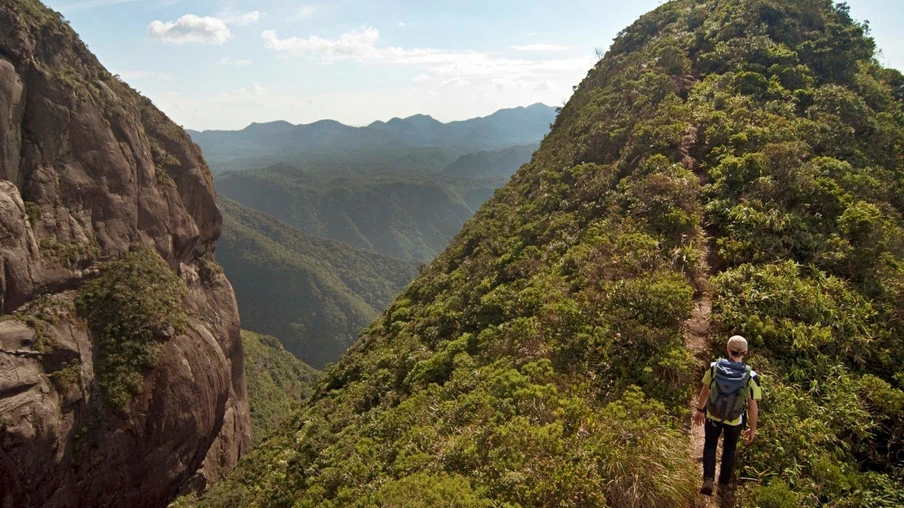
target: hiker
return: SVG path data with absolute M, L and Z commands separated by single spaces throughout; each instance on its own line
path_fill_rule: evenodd
M 743 430 L 745 444 L 753 441 L 756 433 L 758 416 L 757 401 L 761 399 L 762 392 L 758 375 L 742 362 L 748 351 L 747 339 L 736 334 L 728 340 L 727 349 L 728 359 L 723 358 L 711 364 L 704 375 L 693 420 L 696 425 L 705 424 L 705 441 L 703 455 L 703 485 L 700 492 L 705 495 L 712 495 L 715 471 L 717 446 L 720 435 L 724 434 L 723 449 L 719 479 L 720 492 L 727 492 L 736 459 L 737 444 Z M 744 430 L 745 422 L 749 428 Z

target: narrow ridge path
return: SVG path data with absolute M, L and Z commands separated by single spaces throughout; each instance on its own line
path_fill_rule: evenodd
M 697 360 L 701 367 L 709 363 L 708 352 L 708 341 L 710 330 L 710 318 L 712 310 L 712 300 L 711 291 L 708 279 L 710 270 L 707 262 L 709 251 L 708 242 L 704 242 L 699 252 L 700 266 L 693 283 L 697 294 L 691 316 L 684 323 L 685 336 L 684 341 L 685 346 Z M 704 427 L 695 425 L 690 421 L 689 436 L 691 441 L 693 458 L 700 467 L 698 479 L 702 482 L 702 462 L 704 442 Z M 703 508 L 720 506 L 715 497 L 704 496 L 698 494 L 694 506 Z M 693 379 L 693 394 L 689 402 L 690 415 L 694 415 L 699 391 L 698 380 Z

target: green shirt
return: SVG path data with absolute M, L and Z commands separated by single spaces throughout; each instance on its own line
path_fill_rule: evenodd
M 762 396 L 762 391 L 758 375 L 755 371 L 751 370 L 748 385 L 750 389 L 750 398 L 757 400 L 761 400 Z M 713 362 L 710 367 L 706 371 L 702 381 L 702 384 L 707 387 L 711 386 L 714 367 L 718 362 Z M 743 415 L 734 420 L 728 421 L 715 418 L 707 414 L 706 417 L 714 421 L 724 423 L 728 425 L 735 426 L 742 424 Z

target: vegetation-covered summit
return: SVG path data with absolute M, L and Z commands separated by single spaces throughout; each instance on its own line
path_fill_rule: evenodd
M 430 499 L 457 499 L 457 506 L 688 506 L 701 475 L 691 458 L 686 432 L 688 397 L 697 389 L 702 365 L 683 347 L 684 326 L 696 299 L 713 299 L 711 350 L 718 355 L 731 332 L 747 336 L 765 389 L 758 440 L 741 451 L 741 475 L 758 480 L 744 485 L 740 502 L 753 506 L 898 506 L 904 503 L 904 386 L 902 338 L 904 309 L 902 165 L 904 75 L 878 65 L 866 26 L 852 20 L 846 7 L 827 0 L 676 0 L 662 5 L 619 34 L 612 47 L 578 87 L 530 163 L 469 222 L 453 243 L 328 372 L 290 430 L 265 443 L 202 502 L 210 505 L 319 506 L 417 506 Z

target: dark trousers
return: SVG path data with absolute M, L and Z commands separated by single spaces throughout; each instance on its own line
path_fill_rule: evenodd
M 719 479 L 719 483 L 724 485 L 730 482 L 736 459 L 737 444 L 743 430 L 744 424 L 733 426 L 705 419 L 705 440 L 703 454 L 703 479 L 714 479 L 715 471 L 717 446 L 720 436 L 724 431 L 723 450 Z

